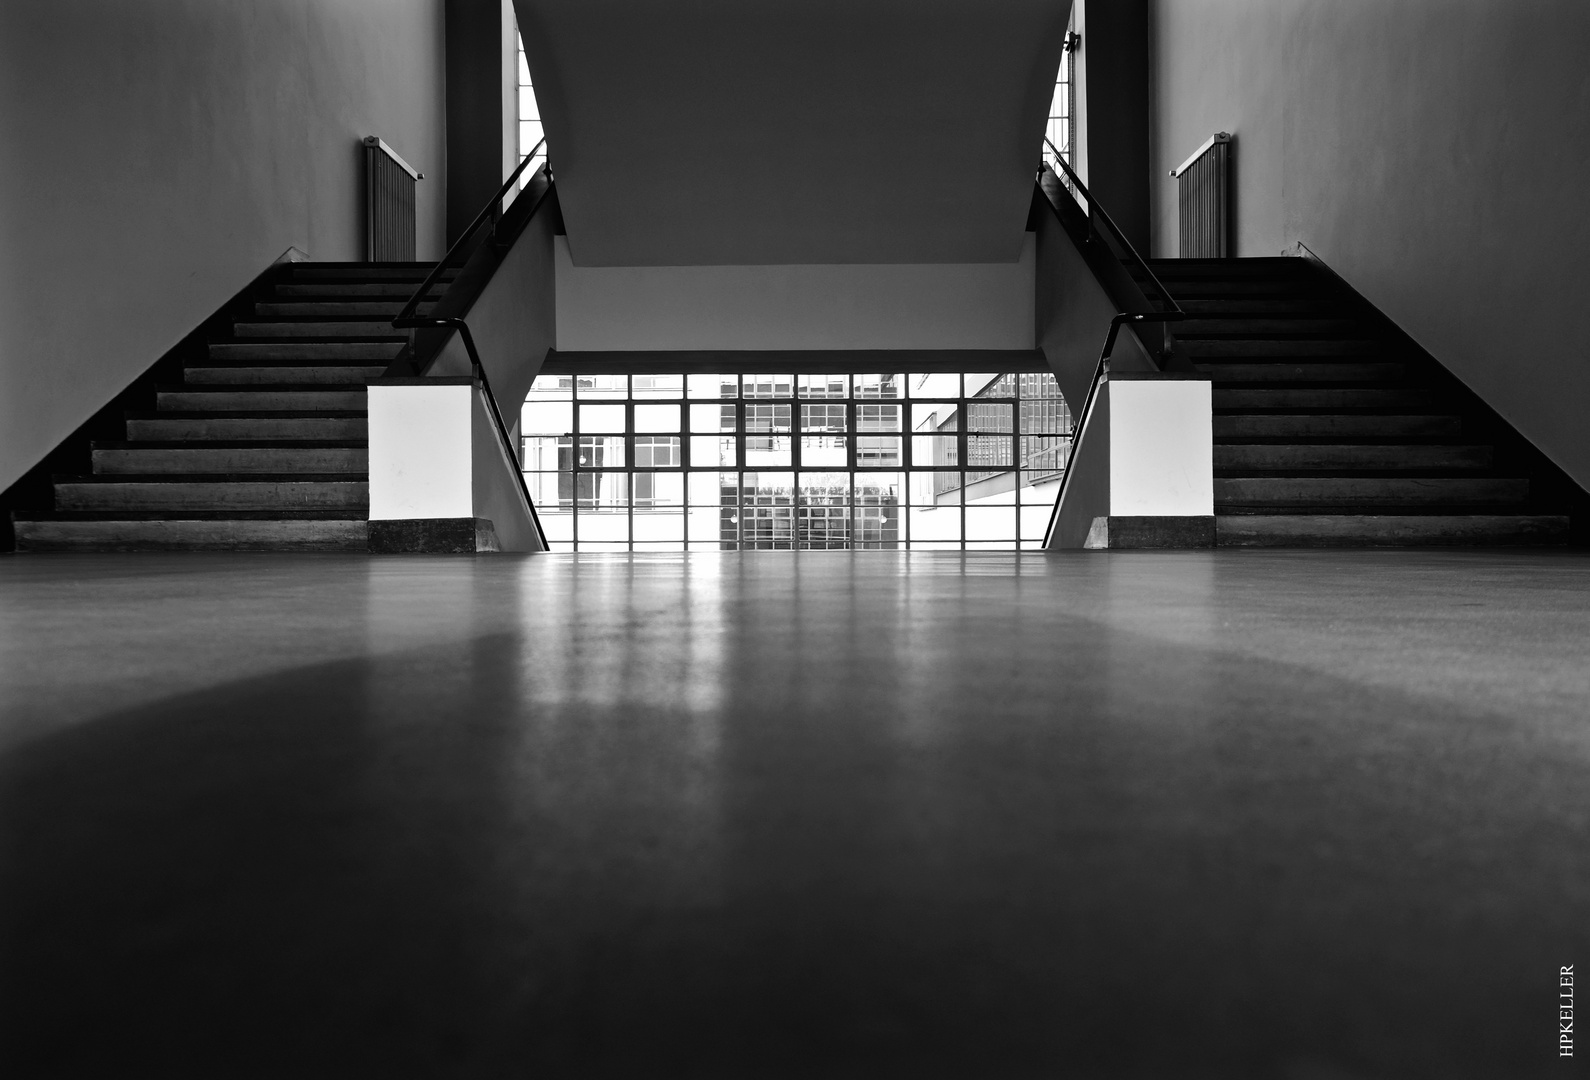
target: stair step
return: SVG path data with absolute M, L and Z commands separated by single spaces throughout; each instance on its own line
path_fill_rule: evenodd
M 278 411 L 364 411 L 367 406 L 367 390 L 361 385 L 345 385 L 323 388 L 311 386 L 278 385 L 265 389 L 243 390 L 231 389 L 157 388 L 157 408 L 163 412 L 241 412 L 252 413 Z
M 1325 338 L 1252 338 L 1232 337 L 1198 338 L 1177 333 L 1176 350 L 1178 354 L 1192 358 L 1257 357 L 1312 357 L 1372 355 L 1386 351 L 1383 343 L 1367 339 Z
M 77 478 L 55 482 L 55 506 L 62 511 L 249 510 L 368 509 L 368 481 L 351 479 L 325 480 L 303 480 L 133 479 Z
M 1218 511 L 1233 507 L 1322 507 L 1336 505 L 1498 505 L 1522 502 L 1528 495 L 1529 480 L 1521 478 L 1417 477 L 1244 477 L 1214 478 L 1214 500 Z
M 1294 470 L 1319 471 L 1333 469 L 1352 471 L 1482 470 L 1491 467 L 1494 448 L 1482 445 L 1411 445 L 1393 444 L 1371 445 L 1335 444 L 1218 444 L 1213 447 L 1216 471 L 1246 470 L 1280 472 Z
M 1348 547 L 1395 546 L 1562 545 L 1569 537 L 1569 517 L 1556 515 L 1346 515 L 1312 514 L 1308 515 L 1216 515 L 1216 543 L 1220 546 L 1281 547 Z
M 290 282 L 322 282 L 327 281 L 372 283 L 385 282 L 412 282 L 415 287 L 422 283 L 434 268 L 434 264 L 420 263 L 401 265 L 353 264 L 301 264 L 293 265 L 287 278 Z M 440 280 L 449 281 L 457 276 L 458 268 L 452 267 L 443 271 Z
M 302 361 L 322 360 L 331 361 L 382 361 L 389 364 L 405 347 L 406 342 L 389 341 L 371 342 L 303 341 L 209 343 L 208 354 L 212 360 L 241 361 L 263 361 L 267 360 Z
M 1462 434 L 1461 417 L 1450 415 L 1283 415 L 1217 415 L 1213 417 L 1213 432 L 1216 440 L 1258 438 L 1450 438 Z
M 1295 280 L 1183 280 L 1161 276 L 1161 281 L 1179 303 L 1183 298 L 1254 297 L 1307 296 L 1317 292 L 1308 287 L 1307 283 Z
M 95 443 L 91 452 L 95 475 L 157 474 L 352 474 L 363 476 L 368 473 L 368 448 L 359 444 L 244 446 L 208 445 L 186 446 L 175 444 L 140 446 L 124 443 Z
M 295 319 L 279 321 L 235 321 L 233 334 L 240 338 L 355 338 L 362 339 L 392 337 L 406 338 L 406 331 L 394 329 L 388 320 L 334 320 L 330 319 L 306 320 Z
M 1260 315 L 1275 316 L 1280 315 L 1317 316 L 1337 309 L 1339 305 L 1318 297 L 1302 295 L 1286 298 L 1218 297 L 1193 298 L 1176 294 L 1176 290 L 1172 290 L 1173 295 L 1184 312 L 1214 315 L 1225 317 Z
M 1292 256 L 1265 256 L 1240 258 L 1152 258 L 1145 261 L 1152 272 L 1163 280 L 1169 277 L 1243 277 L 1247 276 L 1276 277 L 1290 276 L 1302 278 L 1313 271 L 1309 264 Z
M 1346 382 L 1365 383 L 1402 381 L 1407 371 L 1404 364 L 1383 362 L 1361 363 L 1332 361 L 1319 363 L 1263 362 L 1248 361 L 1228 363 L 1197 363 L 1196 368 L 1211 375 L 1216 385 L 1236 383 L 1317 383 Z
M 254 416 L 209 415 L 131 416 L 126 420 L 128 441 L 213 441 L 349 440 L 367 438 L 367 416 L 361 411 L 358 415 L 293 416 L 273 415 Z
M 363 384 L 381 377 L 387 369 L 387 365 L 356 366 L 257 366 L 242 364 L 185 368 L 184 380 L 188 385 L 240 386 L 323 383 L 329 385 Z
M 1429 390 L 1404 388 L 1388 389 L 1381 388 L 1241 389 L 1216 389 L 1212 391 L 1213 409 L 1220 410 L 1259 409 L 1264 410 L 1309 409 L 1415 409 L 1429 406 L 1433 400 Z
M 387 301 L 336 300 L 280 302 L 260 302 L 255 304 L 255 315 L 265 317 L 303 319 L 322 317 L 380 317 L 388 321 L 398 315 L 406 303 L 406 299 Z M 434 310 L 435 302 L 420 303 L 417 310 L 423 314 Z
M 368 298 L 373 297 L 391 298 L 401 303 L 406 302 L 418 288 L 420 282 L 324 282 L 314 283 L 292 282 L 277 284 L 274 288 L 275 294 L 280 297 Z M 447 282 L 442 282 L 433 287 L 430 294 L 431 299 L 439 298 L 447 287 Z
M 16 520 L 15 532 L 18 551 L 261 550 L 288 551 L 368 551 L 368 523 L 360 517 L 319 517 L 313 518 L 269 519 L 227 518 L 169 518 L 82 520 L 32 518 Z
M 1362 328 L 1358 320 L 1342 318 L 1325 318 L 1304 314 L 1291 318 L 1283 318 L 1268 314 L 1245 317 L 1220 317 L 1188 319 L 1173 325 L 1177 336 L 1209 337 L 1244 336 L 1334 335 L 1340 337 L 1350 337 Z

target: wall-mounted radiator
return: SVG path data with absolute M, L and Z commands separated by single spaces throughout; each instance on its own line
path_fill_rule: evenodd
M 1179 227 L 1179 255 L 1183 258 L 1222 258 L 1230 255 L 1231 135 L 1224 131 L 1212 136 L 1179 167 L 1170 171 L 1170 176 L 1178 181 Z
M 379 138 L 369 135 L 364 139 L 366 214 L 366 257 L 368 261 L 414 261 L 416 257 L 416 182 L 424 177 Z

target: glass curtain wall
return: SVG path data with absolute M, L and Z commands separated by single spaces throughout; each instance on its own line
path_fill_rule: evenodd
M 1071 445 L 1071 416 L 1051 373 L 733 374 L 557 374 L 538 377 L 522 409 L 523 468 L 552 550 L 606 551 L 780 549 L 1007 549 L 1040 547 Z
M 1074 32 L 1075 16 L 1074 11 L 1069 26 L 1049 112 L 1046 133 L 1048 141 L 1042 147 L 1042 161 L 1052 163 L 1055 156 L 1049 144 L 1058 148 L 1068 165 L 1076 169 L 1077 118 L 1076 114 L 1075 57 L 1078 39 Z
M 517 160 L 522 161 L 527 154 L 538 145 L 544 134 L 522 39 L 516 27 L 516 64 L 517 78 L 516 93 L 517 123 L 516 127 L 517 147 Z M 522 189 L 539 166 L 539 161 L 528 166 L 521 176 L 518 187 Z M 538 159 L 545 160 L 546 149 L 543 145 L 535 154 Z

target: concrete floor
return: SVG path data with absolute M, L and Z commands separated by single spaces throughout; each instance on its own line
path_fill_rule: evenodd
M 1266 552 L 1038 555 L 749 554 L 635 557 L 0 556 L 0 1072 L 7 1076 L 910 1077 L 1563 1077 L 1590 1057 L 1556 1058 L 1558 966 L 1590 963 L 1590 558 L 1579 553 Z

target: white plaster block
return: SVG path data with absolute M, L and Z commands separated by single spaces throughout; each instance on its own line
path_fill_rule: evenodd
M 371 385 L 368 389 L 369 423 L 369 483 L 371 520 L 474 517 L 472 428 L 474 388 L 468 384 L 433 385 Z
M 1213 514 L 1212 419 L 1212 383 L 1203 380 L 1155 379 L 1151 380 L 1110 380 L 1106 387 L 1110 397 L 1110 514 L 1114 516 L 1208 516 Z

